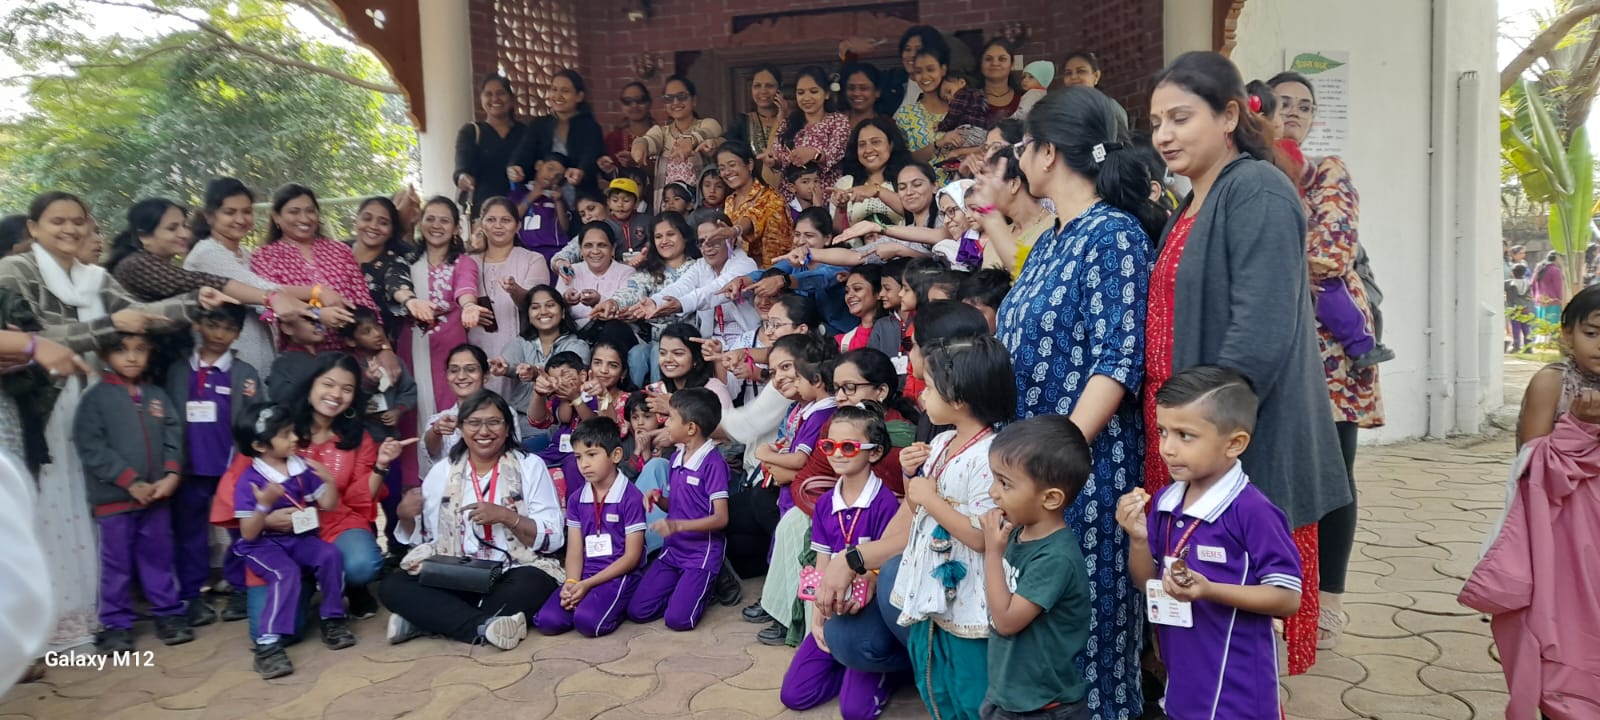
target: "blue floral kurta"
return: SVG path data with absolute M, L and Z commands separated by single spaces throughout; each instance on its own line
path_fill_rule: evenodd
M 1149 238 L 1132 216 L 1100 202 L 1058 229 L 1047 230 L 1035 244 L 1015 284 L 997 313 L 997 334 L 1010 351 L 1017 378 L 1020 417 L 1070 413 L 1093 375 L 1109 376 L 1128 389 L 1122 405 L 1091 444 L 1092 474 L 1078 498 L 1063 514 L 1080 540 L 1090 580 L 1091 621 L 1087 647 L 1079 661 L 1089 685 L 1087 705 L 1098 720 L 1136 718 L 1141 714 L 1140 657 L 1143 618 L 1142 597 L 1127 579 L 1128 538 L 1115 521 L 1115 504 L 1122 495 L 1140 485 L 1143 449 L 1138 394 L 1142 380 L 1147 289 L 1154 256 Z

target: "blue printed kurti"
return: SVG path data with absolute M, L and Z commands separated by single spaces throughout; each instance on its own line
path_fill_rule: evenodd
M 1093 375 L 1104 375 L 1125 386 L 1127 393 L 1116 413 L 1091 444 L 1092 474 L 1078 498 L 1063 514 L 1082 544 L 1093 609 L 1087 646 L 1079 661 L 1089 686 L 1087 703 L 1098 720 L 1136 718 L 1141 714 L 1140 661 L 1143 616 L 1142 597 L 1129 582 L 1127 571 L 1128 538 L 1115 521 L 1115 505 L 1122 495 L 1141 484 L 1142 423 L 1137 397 L 1143 376 L 1144 332 L 1148 281 L 1153 263 L 1152 243 L 1133 216 L 1099 202 L 1062 227 L 1045 232 L 1033 248 L 1015 284 L 997 313 L 997 335 L 1010 351 L 1018 384 L 1020 417 L 1071 413 Z

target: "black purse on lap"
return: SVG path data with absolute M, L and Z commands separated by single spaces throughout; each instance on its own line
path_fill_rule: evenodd
M 482 560 L 465 557 L 434 555 L 423 560 L 418 577 L 419 583 L 426 587 L 479 594 L 488 594 L 504 574 L 504 563 L 500 561 Z

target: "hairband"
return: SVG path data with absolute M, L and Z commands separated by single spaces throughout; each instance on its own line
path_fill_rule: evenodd
M 1250 95 L 1248 100 L 1249 108 L 1253 113 L 1262 113 L 1262 101 L 1260 97 L 1255 95 Z
M 1120 143 L 1112 142 L 1107 143 L 1100 143 L 1093 146 L 1092 151 L 1092 158 L 1096 164 L 1102 163 L 1107 157 L 1109 151 L 1114 151 L 1119 150 L 1123 147 Z

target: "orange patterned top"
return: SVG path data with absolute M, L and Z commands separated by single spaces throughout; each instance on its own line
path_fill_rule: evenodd
M 1307 211 L 1308 236 L 1307 243 L 1309 273 L 1312 284 L 1331 278 L 1342 278 L 1364 316 L 1369 334 L 1373 329 L 1373 320 L 1364 285 L 1353 266 L 1359 247 L 1358 232 L 1359 198 L 1344 162 L 1334 155 L 1308 164 L 1301 183 Z M 1319 345 L 1336 422 L 1354 422 L 1365 428 L 1379 427 L 1385 423 L 1377 366 L 1354 370 L 1351 359 L 1330 332 L 1318 322 Z
M 734 223 L 748 218 L 753 224 L 753 234 L 744 238 L 746 244 L 744 248 L 761 269 L 770 267 L 775 259 L 787 253 L 793 247 L 793 227 L 787 207 L 780 195 L 758 180 L 751 178 L 754 186 L 745 201 L 740 203 L 735 195 L 730 195 L 725 202 L 725 212 Z

